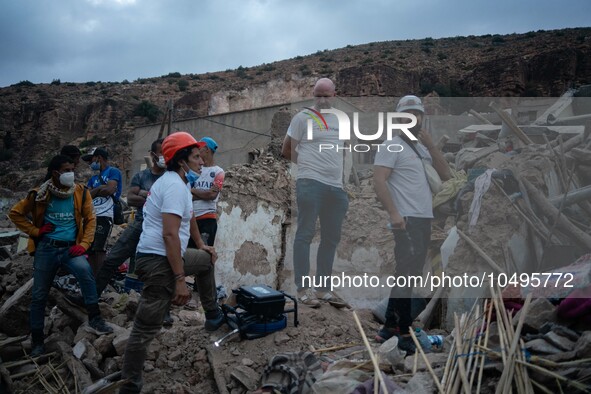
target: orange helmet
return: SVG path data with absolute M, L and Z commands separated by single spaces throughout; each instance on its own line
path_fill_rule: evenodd
M 198 147 L 199 148 L 205 146 L 205 142 L 197 142 L 194 137 L 187 132 L 183 131 L 179 131 L 169 135 L 163 140 L 162 145 L 162 153 L 164 157 L 166 163 L 168 164 L 170 161 L 179 150 L 192 146 Z

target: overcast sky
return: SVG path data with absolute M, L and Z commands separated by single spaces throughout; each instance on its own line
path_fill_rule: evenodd
M 533 30 L 591 26 L 591 0 L 360 0 L 356 1 L 318 0 L 314 1 L 302 0 L 283 1 L 277 0 L 0 0 L 0 87 L 26 80 L 36 83 L 48 83 L 56 78 L 63 82 L 118 81 L 163 75 L 171 72 L 200 73 L 253 66 L 329 49 L 370 42 L 431 37 L 435 38 L 466 35 L 521 33 Z

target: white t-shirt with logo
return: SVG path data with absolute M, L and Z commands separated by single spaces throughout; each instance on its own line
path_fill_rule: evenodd
M 342 148 L 343 142 L 338 139 L 339 131 L 339 124 L 336 116 L 332 114 L 322 114 L 328 126 L 328 130 L 323 123 L 319 125 L 316 121 L 312 120 L 312 139 L 309 141 L 307 130 L 308 119 L 312 119 L 312 111 L 307 109 L 300 112 L 294 116 L 287 131 L 287 135 L 299 143 L 295 149 L 298 155 L 297 162 L 297 179 L 312 179 L 331 186 L 342 188 L 343 164 L 343 150 L 341 149 L 337 152 L 336 145 Z M 320 144 L 331 144 L 336 148 L 330 149 L 324 149 L 320 152 Z
M 431 191 L 427 180 L 422 162 L 413 149 L 399 136 L 395 136 L 391 141 L 384 142 L 384 144 L 399 144 L 403 146 L 402 152 L 390 152 L 386 149 L 380 149 L 376 154 L 374 164 L 393 169 L 387 180 L 387 185 L 393 201 L 401 216 L 406 217 L 433 218 L 432 199 Z M 432 159 L 427 148 L 419 142 L 414 145 L 422 157 L 425 158 L 431 165 Z
M 204 190 L 210 190 L 214 183 L 221 192 L 223 185 L 225 174 L 222 168 L 218 166 L 212 166 L 210 167 L 202 167 L 200 176 L 193 184 L 193 189 Z M 217 210 L 217 203 L 221 194 L 219 192 L 214 200 L 193 200 L 193 207 L 194 213 L 197 218 L 203 215 L 208 214 L 216 214 Z
M 179 235 L 181 246 L 181 255 L 184 255 L 190 235 L 190 221 L 193 216 L 192 196 L 190 190 L 190 185 L 184 183 L 180 176 L 175 172 L 171 171 L 167 171 L 152 185 L 143 208 L 143 219 L 142 233 L 137 248 L 137 252 L 146 253 L 151 253 L 159 255 L 166 256 L 166 249 L 163 238 L 163 230 L 162 213 L 174 214 L 181 217 L 181 224 L 179 230 Z

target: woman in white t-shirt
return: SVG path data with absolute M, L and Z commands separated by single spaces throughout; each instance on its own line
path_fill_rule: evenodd
M 194 274 L 199 293 L 206 317 L 205 330 L 214 331 L 224 323 L 224 317 L 216 302 L 215 291 L 209 288 L 214 276 L 214 264 L 217 258 L 214 248 L 206 245 L 201 238 L 193 213 L 190 184 L 195 178 L 203 163 L 199 155 L 199 149 L 205 143 L 199 143 L 187 132 L 176 132 L 165 138 L 162 144 L 162 151 L 168 170 L 152 186 L 148 194 L 143 210 L 143 229 L 137 249 L 135 272 L 144 284 L 132 331 L 125 352 L 121 378 L 130 380 L 122 388 L 120 393 L 141 391 L 143 366 L 149 344 L 162 327 L 163 318 L 171 303 L 178 305 L 185 305 L 192 296 L 185 283 L 185 276 Z M 193 239 L 199 249 L 186 249 L 189 238 Z

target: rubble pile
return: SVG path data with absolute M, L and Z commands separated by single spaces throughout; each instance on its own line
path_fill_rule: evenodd
M 264 202 L 270 205 L 286 209 L 289 208 L 292 181 L 289 172 L 289 163 L 265 149 L 257 149 L 251 153 L 253 163 L 233 166 L 225 171 L 224 194 L 224 201 L 229 209 L 238 205 L 242 210 L 242 216 L 246 217 L 257 208 L 258 202 Z
M 472 392 L 535 392 L 590 391 L 591 353 L 591 268 L 591 161 L 590 127 L 570 135 L 529 135 L 527 126 L 518 126 L 499 114 L 511 133 L 501 137 L 498 130 L 467 141 L 449 142 L 445 156 L 452 166 L 453 178 L 444 183 L 442 192 L 434 196 L 435 217 L 426 269 L 434 276 L 444 271 L 449 275 L 505 274 L 506 284 L 488 283 L 474 290 L 459 286 L 424 295 L 429 299 L 428 314 L 418 316 L 413 336 L 419 352 L 410 358 L 397 348 L 397 336 L 380 345 L 371 339 L 380 326 L 370 310 L 336 309 L 324 304 L 320 309 L 299 308 L 299 326 L 289 316 L 286 328 L 251 341 L 236 336 L 218 346 L 213 343 L 232 330 L 227 326 L 211 334 L 203 330 L 203 311 L 179 307 L 172 308 L 173 326 L 162 330 L 150 346 L 144 368 L 145 392 L 216 393 L 241 394 L 255 392 L 264 384 L 298 387 L 304 392 L 351 392 L 361 385 L 370 393 L 376 383 L 391 393 Z M 114 332 L 100 337 L 86 331 L 86 312 L 69 303 L 62 292 L 52 288 L 46 315 L 46 354 L 34 359 L 27 356 L 31 346 L 27 335 L 33 259 L 18 247 L 22 240 L 9 222 L 0 222 L 0 392 L 50 392 L 114 390 L 119 383 L 119 374 L 140 294 L 120 292 L 113 286 L 101 295 L 100 311 Z M 251 151 L 251 163 L 227 169 L 221 210 L 240 208 L 243 218 L 267 205 L 287 212 L 284 224 L 289 225 L 293 209 L 294 184 L 287 161 L 279 157 L 281 143 L 277 133 L 268 148 Z M 346 273 L 366 272 L 365 261 L 380 258 L 379 275 L 391 275 L 395 270 L 393 237 L 387 229 L 387 219 L 374 193 L 371 169 L 355 173 L 359 184 L 345 186 L 351 200 L 336 258 L 359 265 Z M 573 289 L 555 285 L 557 280 L 542 288 L 532 285 L 533 273 L 581 273 L 573 279 Z M 286 127 L 288 112 L 274 119 L 277 130 Z M 119 232 L 113 231 L 111 245 Z M 520 275 L 528 273 L 527 284 Z

